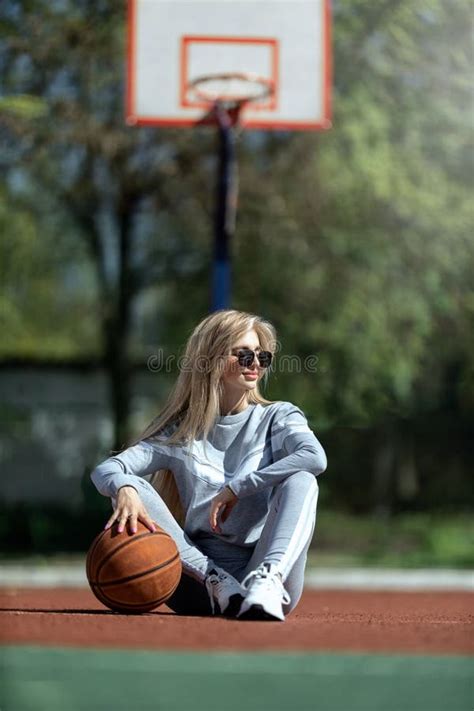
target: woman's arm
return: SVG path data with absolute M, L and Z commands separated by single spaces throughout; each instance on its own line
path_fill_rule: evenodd
M 270 465 L 249 473 L 236 475 L 229 483 L 230 488 L 238 498 L 249 496 L 266 487 L 276 485 L 289 476 L 299 471 L 308 471 L 317 476 L 327 469 L 327 460 L 325 452 L 321 444 L 309 427 L 305 416 L 299 408 L 294 407 L 282 420 L 275 424 L 272 434 L 272 446 L 275 461 Z
M 166 451 L 169 447 L 153 445 L 146 441 L 142 441 L 118 454 L 105 460 L 94 469 L 91 474 L 91 479 L 99 492 L 105 496 L 116 497 L 119 489 L 124 486 L 133 486 L 138 492 L 137 480 L 141 477 L 153 474 L 156 470 L 169 468 L 169 455 Z

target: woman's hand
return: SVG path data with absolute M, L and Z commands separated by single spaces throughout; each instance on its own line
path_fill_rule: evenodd
M 222 533 L 222 532 L 217 522 L 221 508 L 222 509 L 221 520 L 222 523 L 226 521 L 232 510 L 238 500 L 237 496 L 228 488 L 224 487 L 214 498 L 211 503 L 210 517 L 209 519 L 212 530 L 218 533 Z
M 153 533 L 155 530 L 155 522 L 151 519 L 140 498 L 138 493 L 134 487 L 128 486 L 124 486 L 119 489 L 117 496 L 117 500 L 116 507 L 113 514 L 105 526 L 105 530 L 110 528 L 115 521 L 119 521 L 118 530 L 119 534 L 123 531 L 127 520 L 129 520 L 131 533 L 135 533 L 137 529 L 137 520 L 139 520 L 147 526 Z

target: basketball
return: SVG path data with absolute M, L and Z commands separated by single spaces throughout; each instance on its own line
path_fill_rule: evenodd
M 175 542 L 169 534 L 157 525 L 155 532 L 150 531 L 145 525 L 138 521 L 136 534 L 129 533 L 127 525 L 122 533 L 118 533 L 118 524 L 116 523 L 96 537 L 89 549 L 86 562 L 86 574 L 92 591 L 99 601 L 114 611 L 129 613 L 140 613 L 147 612 L 166 602 L 178 586 L 182 570 L 181 558 Z

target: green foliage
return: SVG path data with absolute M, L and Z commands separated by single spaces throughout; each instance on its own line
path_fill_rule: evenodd
M 46 505 L 40 506 L 22 503 L 8 507 L 2 506 L 0 520 L 0 536 L 4 544 L 3 557 L 7 558 L 25 554 L 46 555 L 54 553 L 61 553 L 86 552 L 94 539 L 103 528 L 110 514 L 110 508 L 104 498 L 102 511 L 92 508 L 82 509 L 70 511 L 61 506 Z
M 20 206 L 15 210 L 3 200 L 0 192 L 0 262 L 3 266 L 0 293 L 0 326 L 3 335 L 0 344 L 1 357 L 16 356 L 37 356 L 38 352 L 64 358 L 82 354 L 87 351 L 91 354 L 98 354 L 100 343 L 94 311 L 96 292 L 95 283 L 90 277 L 78 242 L 60 240 L 55 233 L 47 230 L 42 231 L 30 213 Z
M 43 98 L 27 95 L 18 95 L 16 96 L 0 97 L 0 115 L 9 116 L 22 119 L 37 119 L 45 115 L 47 111 L 47 105 Z
M 48 268 L 48 288 L 64 291 L 65 281 L 72 281 L 60 258 L 66 250 L 77 263 L 76 282 L 81 283 L 82 303 L 73 314 L 76 323 L 87 315 L 95 322 L 87 337 L 79 336 L 83 355 L 95 355 L 106 347 L 111 351 L 137 352 L 132 339 L 148 332 L 150 325 L 130 324 L 132 308 L 141 320 L 147 318 L 146 302 L 171 293 L 177 280 L 202 268 L 202 258 L 196 246 L 197 228 L 191 236 L 186 224 L 196 219 L 197 202 L 192 198 L 193 191 L 182 179 L 199 147 L 190 147 L 192 137 L 170 132 L 164 140 L 157 139 L 157 131 L 126 127 L 123 117 L 123 55 L 125 48 L 125 5 L 110 3 L 48 3 L 38 0 L 20 6 L 11 0 L 1 7 L 7 19 L 8 33 L 0 46 L 6 96 L 0 98 L 0 130 L 3 140 L 12 146 L 5 162 L 4 185 L 6 230 L 11 236 L 7 246 L 16 262 L 21 260 L 22 246 L 15 243 L 17 212 L 27 212 L 31 230 L 46 236 L 43 246 L 45 259 L 53 257 Z M 38 358 L 77 354 L 75 339 L 64 318 L 56 322 L 58 337 L 50 340 L 31 334 Z M 38 306 L 44 326 L 49 314 L 54 318 L 56 314 L 40 296 Z M 12 335 L 19 353 L 28 353 L 30 345 Z M 27 304 L 19 298 L 12 297 L 17 311 L 23 311 Z M 41 286 L 35 283 L 28 297 L 28 307 L 36 290 L 41 294 Z
M 457 397 L 472 408 L 474 393 L 472 378 L 472 277 L 474 262 L 471 197 L 472 173 L 468 159 L 471 130 L 466 110 L 471 99 L 467 3 L 445 4 L 409 2 L 389 3 L 375 11 L 373 3 L 337 3 L 335 7 L 335 53 L 336 59 L 334 129 L 323 135 L 280 136 L 267 138 L 256 158 L 249 140 L 243 166 L 241 211 L 237 248 L 240 306 L 265 312 L 280 326 L 286 353 L 319 354 L 319 373 L 281 379 L 279 390 L 295 389 L 305 406 L 319 412 L 322 426 L 338 423 L 369 424 L 388 414 L 407 415 L 433 406 L 433 392 L 446 367 L 455 360 L 461 363 L 460 381 L 452 384 Z
M 431 0 L 339 0 L 334 3 L 334 129 L 324 133 L 245 133 L 239 142 L 240 200 L 233 254 L 234 306 L 264 315 L 277 325 L 283 354 L 314 359 L 317 369 L 275 370 L 266 396 L 298 402 L 319 434 L 346 438 L 350 428 L 369 431 L 369 445 L 362 455 L 366 472 L 372 466 L 372 493 L 383 489 L 381 470 L 385 439 L 391 439 L 395 489 L 406 479 L 409 432 L 422 421 L 429 432 L 433 420 L 451 423 L 449 448 L 468 441 L 474 407 L 473 351 L 474 325 L 472 209 L 470 2 Z M 126 127 L 123 120 L 125 16 L 124 3 L 30 0 L 26 3 L 2 2 L 0 58 L 4 78 L 0 100 L 0 139 L 9 149 L 2 158 L 0 218 L 5 277 L 0 304 L 4 338 L 0 354 L 94 355 L 107 349 L 111 366 L 120 358 L 143 358 L 161 348 L 178 355 L 194 324 L 208 312 L 216 138 L 208 128 L 185 131 Z M 415 489 L 423 496 L 423 477 L 432 477 L 443 496 L 443 467 L 430 456 L 430 443 L 424 439 Z M 350 490 L 356 447 L 333 474 L 332 491 Z M 464 484 L 452 451 L 448 464 L 459 494 L 468 479 L 463 455 Z M 114 375 L 125 384 L 125 367 Z
M 388 519 L 366 516 L 356 516 L 323 507 L 319 513 L 315 537 L 308 555 L 308 567 L 354 567 L 358 566 L 408 568 L 472 568 L 474 564 L 474 527 L 471 516 L 458 513 L 455 517 L 437 513 L 423 514 L 405 514 Z M 0 536 L 4 544 L 1 559 L 5 560 L 34 555 L 37 562 L 51 562 L 51 554 L 58 556 L 84 555 L 95 537 L 103 528 L 110 515 L 110 503 L 96 494 L 86 500 L 83 507 L 77 510 L 65 510 L 61 507 L 25 505 L 2 507 L 0 519 Z
M 387 519 L 372 517 L 359 517 L 336 511 L 322 509 L 318 516 L 318 525 L 314 541 L 309 556 L 309 563 L 318 566 L 374 566 L 410 568 L 433 567 L 473 568 L 474 563 L 474 526 L 471 517 L 466 514 L 453 517 L 435 513 L 427 514 L 406 514 Z

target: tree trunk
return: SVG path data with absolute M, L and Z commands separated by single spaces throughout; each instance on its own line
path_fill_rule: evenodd
M 119 272 L 115 303 L 109 312 L 110 316 L 105 328 L 105 365 L 108 377 L 114 429 L 114 449 L 121 449 L 126 446 L 130 437 L 129 419 L 130 415 L 132 395 L 132 368 L 129 357 L 129 352 L 131 325 L 131 311 L 132 301 L 135 291 L 130 261 L 131 251 L 131 228 L 133 209 L 131 204 L 126 204 L 119 214 Z
M 129 345 L 131 326 L 131 306 L 136 290 L 130 263 L 131 247 L 131 228 L 134 206 L 133 200 L 123 200 L 118 216 L 119 243 L 118 248 L 119 271 L 117 283 L 112 284 L 107 276 L 106 259 L 106 247 L 97 228 L 95 219 L 96 205 L 89 205 L 89 210 L 83 213 L 71 202 L 71 209 L 86 238 L 95 265 L 101 302 L 103 349 L 103 360 L 106 373 L 113 424 L 113 450 L 121 449 L 126 445 L 129 438 L 129 419 L 131 404 L 132 380 L 132 370 L 129 361 Z
M 372 485 L 373 510 L 375 515 L 383 519 L 390 517 L 393 511 L 393 483 L 395 460 L 395 453 L 393 433 L 393 428 L 389 423 L 381 425 L 378 431 L 375 446 Z
M 130 438 L 129 419 L 131 404 L 131 369 L 126 354 L 117 355 L 124 343 L 125 339 L 123 331 L 118 337 L 110 339 L 110 346 L 106 358 L 106 368 L 109 384 L 110 399 L 112 408 L 113 426 L 114 449 L 119 450 L 126 447 Z

